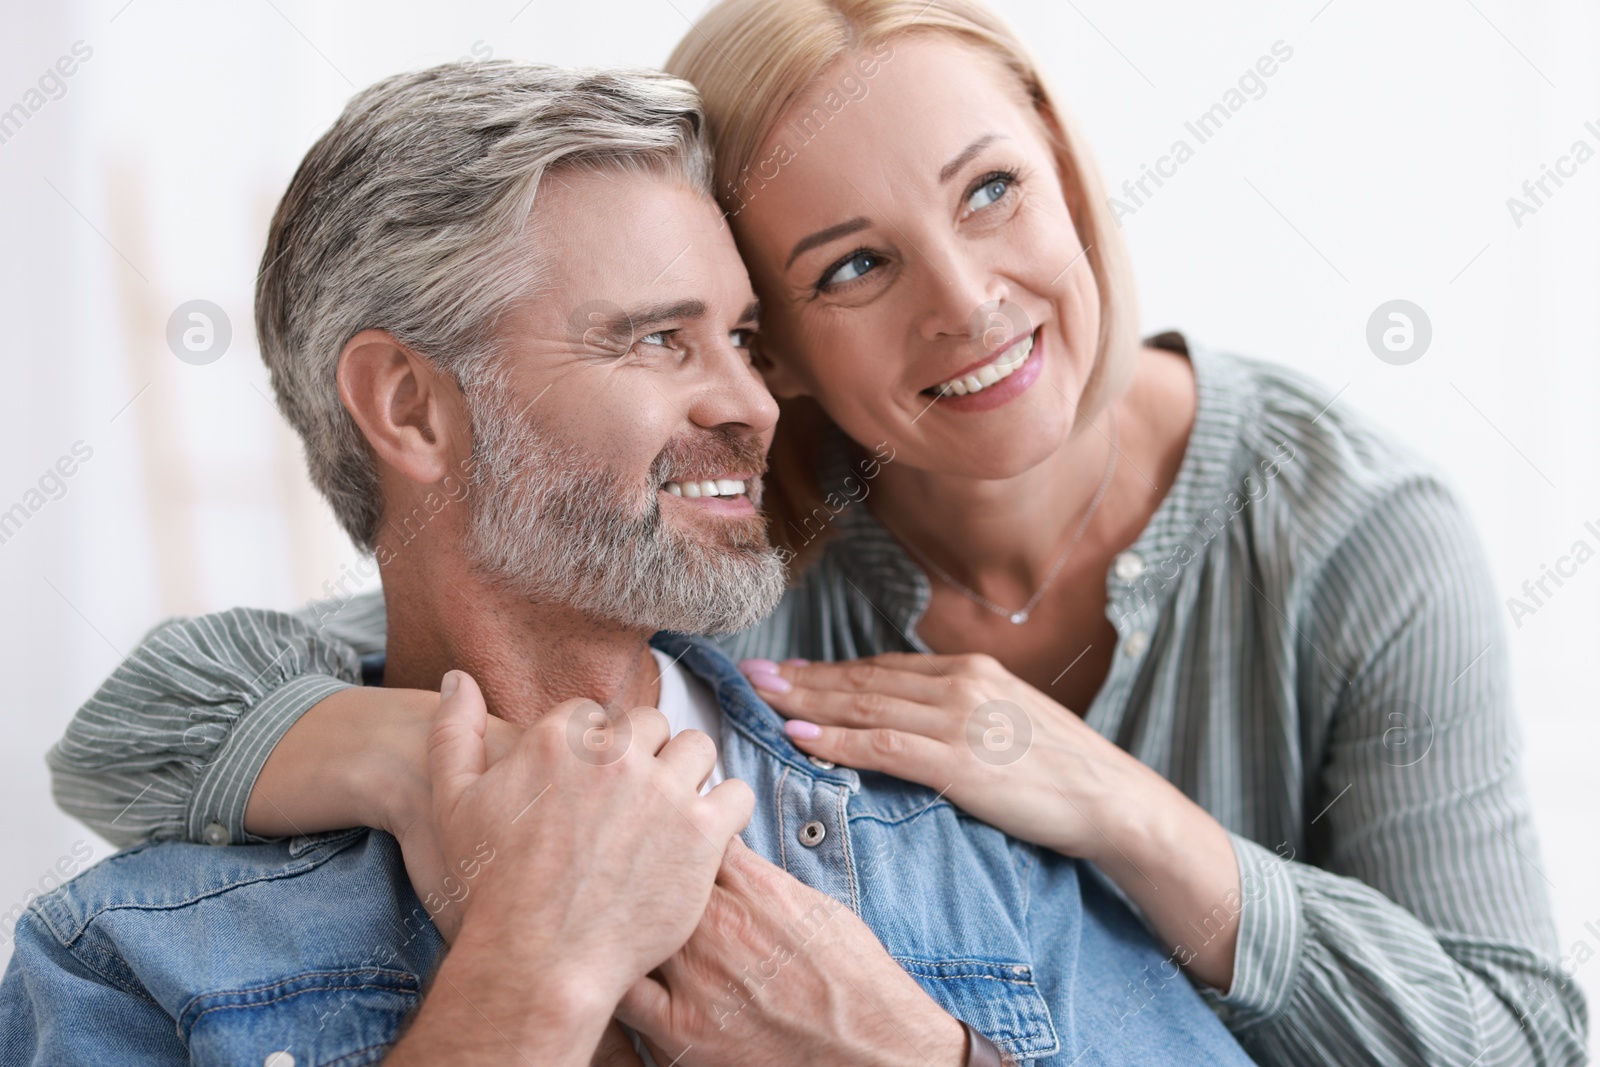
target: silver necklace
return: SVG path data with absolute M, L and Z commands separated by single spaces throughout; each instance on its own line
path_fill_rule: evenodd
M 903 544 L 927 567 L 943 581 L 975 603 L 993 613 L 1006 618 L 1015 625 L 1021 625 L 1027 621 L 1032 611 L 1039 603 L 1081 540 L 1105 496 L 1113 478 L 1118 453 L 1116 419 L 1113 411 L 1110 417 L 1110 453 L 1102 480 L 1071 540 L 1048 574 L 1023 607 L 1015 610 L 1002 607 L 960 582 L 930 559 L 906 538 L 900 538 Z

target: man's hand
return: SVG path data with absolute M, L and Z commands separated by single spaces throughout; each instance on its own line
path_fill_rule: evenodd
M 448 907 L 461 910 L 459 934 L 415 1023 L 388 1062 L 589 1064 L 618 1000 L 631 985 L 681 946 L 696 928 L 729 841 L 749 821 L 754 797 L 744 783 L 729 779 L 702 797 L 698 791 L 715 762 L 715 745 L 704 734 L 688 730 L 669 740 L 668 722 L 656 709 L 640 708 L 609 722 L 593 702 L 571 701 L 557 706 L 524 731 L 508 756 L 489 768 L 485 739 L 488 717 L 481 693 L 471 677 L 453 670 L 441 688 L 442 705 L 430 742 L 432 810 L 445 867 L 461 877 L 460 891 Z M 569 743 L 568 721 L 574 714 L 586 716 L 585 740 L 599 729 L 598 745 L 576 749 Z
M 684 948 L 632 988 L 617 1009 L 617 1017 L 644 1034 L 657 1060 L 692 1067 L 749 1064 L 903 1064 L 925 1067 L 955 1067 L 962 1062 L 966 1038 L 959 1022 L 947 1013 L 891 958 L 871 931 L 847 906 L 810 888 L 749 850 L 737 837 L 731 841 L 700 924 Z

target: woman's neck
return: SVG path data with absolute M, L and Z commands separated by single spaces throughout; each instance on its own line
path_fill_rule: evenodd
M 967 478 L 895 464 L 886 465 L 869 503 L 873 514 L 891 532 L 969 588 L 1001 604 L 1022 604 L 1039 588 L 1066 549 L 1101 487 L 1112 452 L 1112 414 L 1116 422 L 1117 467 L 1111 483 L 1076 552 L 1097 555 L 1116 551 L 1138 537 L 1174 481 L 1193 422 L 1196 389 L 1189 361 L 1170 353 L 1145 348 L 1128 391 L 1073 432 L 1046 460 L 1015 476 L 1001 480 Z

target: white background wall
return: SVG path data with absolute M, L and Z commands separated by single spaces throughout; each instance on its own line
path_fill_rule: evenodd
M 355 89 L 400 69 L 481 55 L 593 65 L 657 65 L 702 5 L 692 0 L 311 3 L 307 0 L 243 0 L 225 5 L 159 0 L 29 4 L 8 0 L 0 44 L 0 110 L 16 102 L 78 40 L 94 53 L 0 150 L 0 355 L 5 375 L 0 511 L 14 503 L 78 440 L 94 455 L 0 552 L 0 673 L 12 695 L 0 708 L 0 912 L 8 909 L 80 840 L 109 849 L 51 806 L 42 755 L 81 701 L 159 616 L 246 604 L 294 606 L 355 557 L 303 479 L 296 443 L 277 417 L 249 327 L 252 281 L 270 211 L 301 155 Z M 1600 159 L 1589 161 L 1519 227 L 1505 202 L 1581 139 L 1600 151 L 1600 12 L 1579 0 L 1257 1 L 1226 5 L 1100 0 L 995 0 L 1031 42 L 1085 126 L 1112 189 L 1164 154 L 1194 120 L 1279 40 L 1294 50 L 1265 88 L 1123 224 L 1138 262 L 1146 329 L 1178 327 L 1209 344 L 1300 366 L 1432 457 L 1451 475 L 1475 512 L 1505 597 L 1583 540 L 1600 549 L 1599 439 Z M 1600 946 L 1600 858 L 1595 841 L 1600 560 L 1583 566 L 1537 613 L 1508 624 L 1530 781 L 1564 948 Z M 182 364 L 165 348 L 164 325 L 176 305 L 200 297 L 223 306 L 235 327 L 231 350 L 210 366 Z M 1368 315 L 1393 297 L 1416 301 L 1432 320 L 1433 346 L 1410 366 L 1381 363 L 1364 342 Z M 1600 986 L 1600 962 L 1577 969 L 1588 987 Z

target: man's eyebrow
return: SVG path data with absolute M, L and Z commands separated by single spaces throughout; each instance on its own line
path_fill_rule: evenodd
M 704 317 L 707 311 L 706 303 L 695 298 L 647 305 L 619 313 L 606 323 L 604 328 L 612 336 L 637 336 L 651 332 L 651 328 L 665 322 L 676 320 L 692 320 Z
M 966 147 L 941 169 L 938 176 L 940 184 L 946 183 L 981 151 L 996 140 L 1001 139 L 1002 135 L 997 133 L 990 133 L 979 137 Z
M 871 226 L 869 220 L 864 217 L 857 217 L 816 232 L 800 240 L 795 246 L 785 266 L 786 271 L 800 255 L 814 248 L 850 234 L 858 232 Z
M 747 322 L 755 322 L 759 321 L 760 315 L 760 300 L 753 300 L 745 309 L 738 321 L 742 323 Z

